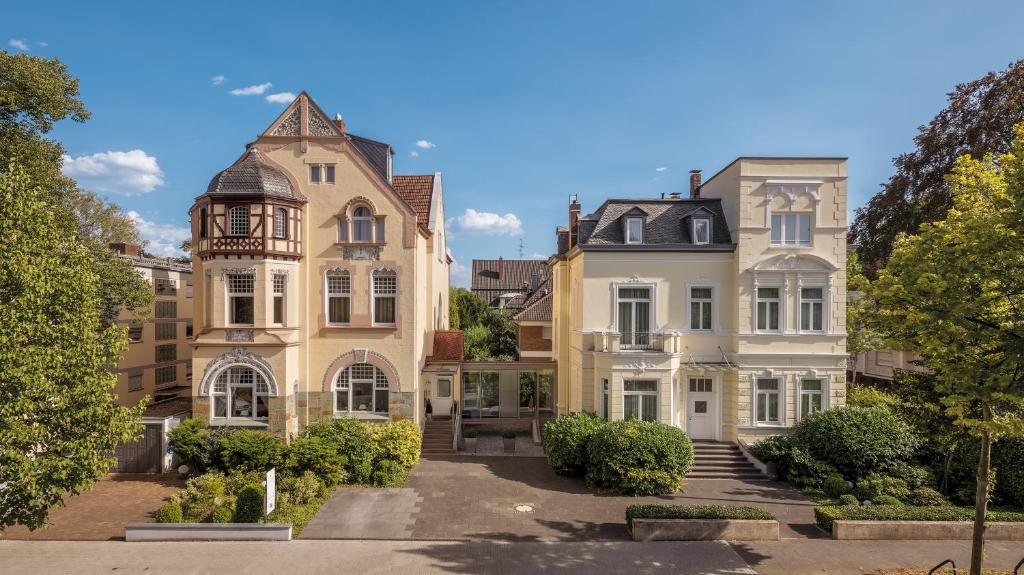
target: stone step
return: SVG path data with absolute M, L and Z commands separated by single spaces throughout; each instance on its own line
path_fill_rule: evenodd
M 455 453 L 454 449 L 450 448 L 445 449 L 439 448 L 433 448 L 431 449 L 425 448 L 421 450 L 421 454 L 453 454 Z
M 694 462 L 721 463 L 731 463 L 749 465 L 748 459 L 742 457 L 722 456 L 715 456 L 713 457 L 695 457 Z
M 746 473 L 708 472 L 692 472 L 686 475 L 686 479 L 696 480 L 709 479 L 729 479 L 749 481 L 767 481 L 769 479 L 758 473 Z
M 691 468 L 695 471 L 708 472 L 726 471 L 745 472 L 758 472 L 756 468 L 748 465 L 732 465 L 710 464 L 696 464 Z

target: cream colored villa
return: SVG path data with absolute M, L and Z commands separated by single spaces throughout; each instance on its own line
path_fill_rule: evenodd
M 192 394 L 194 415 L 208 417 L 210 424 L 261 427 L 288 438 L 319 418 L 347 415 L 371 420 L 408 419 L 421 422 L 430 378 L 422 373 L 436 330 L 447 330 L 449 269 L 440 174 L 393 176 L 391 146 L 349 133 L 339 117 L 332 121 L 304 91 L 246 150 L 234 164 L 215 176 L 191 209 L 195 283 L 195 329 Z
M 569 225 L 558 230 L 559 252 L 549 260 L 553 268 L 553 347 L 558 366 L 557 412 L 591 410 L 611 419 L 638 418 L 680 426 L 696 439 L 733 441 L 777 434 L 812 412 L 845 403 L 845 358 L 846 160 L 842 158 L 740 158 L 702 184 L 699 171 L 691 173 L 691 198 L 609 199 L 590 215 L 580 216 L 581 206 L 574 199 L 569 208 Z

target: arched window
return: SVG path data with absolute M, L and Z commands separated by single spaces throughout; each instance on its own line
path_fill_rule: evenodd
M 371 211 L 366 207 L 359 207 L 353 212 L 352 225 L 353 237 L 352 242 L 372 242 L 373 217 Z
M 229 233 L 233 236 L 249 236 L 249 211 L 248 207 L 242 206 L 236 206 L 229 209 Z
M 383 371 L 373 365 L 364 363 L 356 363 L 338 373 L 334 380 L 335 402 L 335 412 L 342 413 L 362 412 L 384 414 L 388 413 L 388 402 L 389 398 L 387 378 Z
M 288 211 L 284 208 L 277 208 L 275 212 L 274 223 L 275 237 L 280 238 L 288 238 Z
M 265 378 L 257 371 L 249 367 L 241 366 L 233 366 L 222 371 L 214 382 L 210 393 L 212 400 L 211 404 L 212 418 L 228 418 L 261 420 L 268 418 L 268 401 L 269 389 Z

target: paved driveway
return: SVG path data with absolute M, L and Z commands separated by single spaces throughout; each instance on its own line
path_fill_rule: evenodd
M 567 541 L 626 540 L 624 513 L 627 506 L 640 503 L 721 504 L 762 506 L 773 512 L 784 522 L 783 538 L 825 537 L 814 525 L 813 503 L 783 484 L 764 481 L 747 482 L 735 480 L 689 480 L 684 485 L 683 492 L 670 496 L 633 498 L 596 493 L 580 480 L 556 475 L 542 458 L 502 457 L 429 456 L 416 465 L 403 490 L 346 490 L 337 493 L 302 533 L 302 538 L 352 538 L 442 540 L 537 541 Z

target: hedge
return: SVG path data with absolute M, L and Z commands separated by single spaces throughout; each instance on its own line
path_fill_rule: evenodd
M 815 508 L 816 523 L 830 533 L 833 521 L 840 520 L 898 521 L 974 521 L 975 508 L 950 506 L 932 507 L 894 506 L 870 505 L 872 506 L 824 506 Z M 987 522 L 1024 522 L 1024 512 L 990 510 L 987 515 Z
M 918 443 L 911 427 L 898 416 L 887 409 L 878 407 L 841 407 L 818 412 L 801 421 L 794 429 L 792 440 L 798 445 L 807 449 L 811 456 L 836 467 L 845 477 L 858 479 L 877 472 L 884 472 L 893 466 L 910 460 Z
M 240 430 L 225 436 L 220 442 L 220 453 L 224 468 L 228 471 L 257 471 L 261 472 L 280 465 L 284 462 L 288 447 L 278 438 L 265 432 L 249 430 Z
M 582 475 L 586 472 L 587 458 L 587 446 L 596 431 L 604 424 L 603 420 L 592 414 L 585 412 L 579 412 L 555 418 L 547 422 L 543 428 L 543 442 L 545 454 L 549 464 L 556 473 L 568 475 Z
M 755 507 L 711 505 L 629 505 L 626 510 L 626 517 L 627 525 L 631 530 L 633 519 L 694 519 L 717 520 L 772 520 L 776 519 L 774 515 L 763 509 Z
M 629 420 L 609 422 L 601 426 L 589 442 L 587 452 L 588 459 L 586 481 L 592 485 L 611 489 L 620 493 L 632 495 L 653 495 L 671 493 L 679 489 L 683 477 L 691 467 L 693 460 L 693 445 L 688 436 L 679 428 L 656 422 Z

